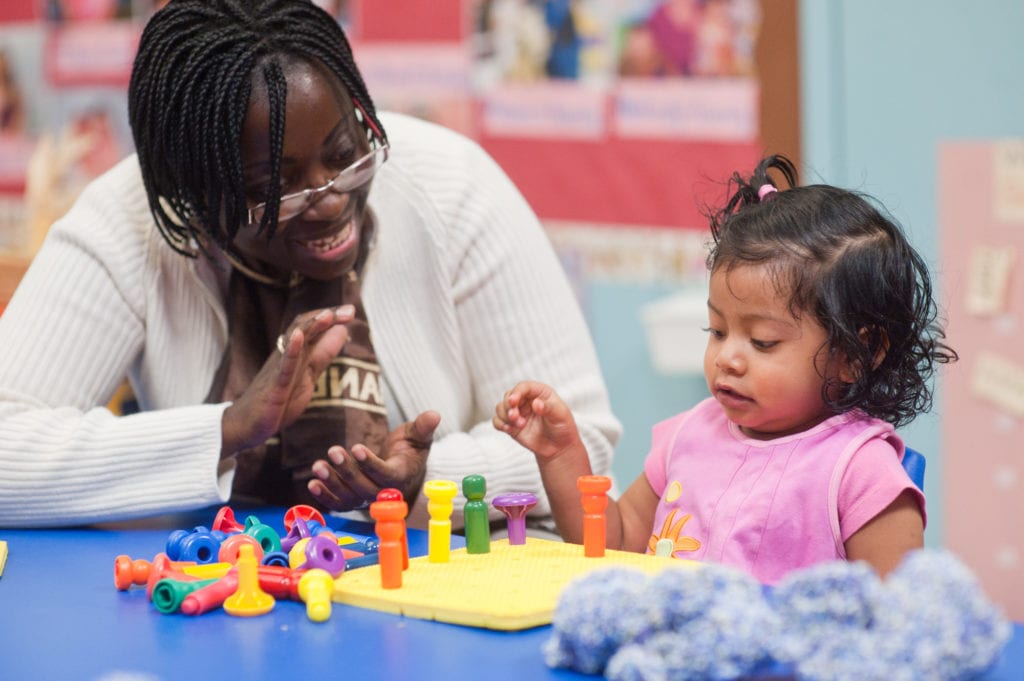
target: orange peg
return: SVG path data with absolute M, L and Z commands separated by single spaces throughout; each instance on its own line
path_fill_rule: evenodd
M 607 493 L 611 486 L 611 481 L 609 477 L 592 475 L 578 477 L 577 486 L 582 495 L 581 502 L 584 511 L 583 524 L 583 533 L 584 555 L 588 557 L 603 557 L 606 549 L 606 517 L 605 512 L 608 502 Z
M 313 568 L 304 572 L 298 582 L 298 593 L 300 598 L 306 605 L 307 616 L 311 621 L 320 622 L 328 620 L 331 614 L 334 579 L 329 572 L 320 568 Z
M 370 504 L 370 515 L 376 520 L 375 531 L 380 540 L 378 548 L 379 564 L 381 575 L 381 584 L 383 589 L 399 588 L 402 584 L 403 557 L 401 540 L 405 526 L 404 520 L 408 511 L 406 501 L 377 501 Z
M 401 491 L 395 488 L 384 488 L 379 491 L 377 497 L 377 501 L 405 501 Z M 403 570 L 407 570 L 409 566 L 408 536 L 403 523 L 402 541 L 403 559 Z
M 240 546 L 236 566 L 238 577 L 238 586 L 236 591 L 224 601 L 223 608 L 228 614 L 245 617 L 262 615 L 271 611 L 275 604 L 275 599 L 259 586 L 258 567 L 253 546 L 247 543 Z
M 115 558 L 114 575 L 115 587 L 122 591 L 127 590 L 133 585 L 143 586 L 147 584 L 153 563 L 144 559 L 134 559 L 126 555 L 119 555 Z M 194 567 L 197 563 L 190 561 L 169 561 L 164 565 L 176 569 L 181 570 L 186 567 Z

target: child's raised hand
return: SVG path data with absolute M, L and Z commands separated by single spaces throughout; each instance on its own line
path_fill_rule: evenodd
M 579 436 L 573 416 L 568 407 L 551 387 L 543 383 L 532 381 L 524 381 L 513 387 L 496 406 L 496 414 L 492 421 L 495 428 L 507 433 L 518 442 L 534 452 L 538 457 L 552 458 L 579 442 Z

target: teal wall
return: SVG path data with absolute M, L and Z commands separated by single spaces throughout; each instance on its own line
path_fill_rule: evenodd
M 907 230 L 914 244 L 935 269 L 940 255 L 936 208 L 937 149 L 943 139 L 1024 137 L 1024 0 L 988 0 L 978 3 L 944 0 L 897 2 L 882 0 L 805 0 L 800 6 L 801 74 L 804 180 L 832 183 L 865 191 L 879 199 Z M 671 288 L 599 283 L 587 287 L 587 310 L 615 411 L 626 428 L 612 467 L 621 488 L 638 475 L 648 447 L 650 427 L 659 420 L 685 409 L 707 395 L 702 377 L 659 376 L 650 365 L 640 307 L 671 292 Z M 941 419 L 955 417 L 942 412 L 941 378 L 935 408 L 901 431 L 907 441 L 928 456 L 926 487 L 929 499 L 928 545 L 941 545 L 943 525 Z M 771 0 L 764 0 L 765 11 L 771 11 Z
M 863 190 L 879 199 L 905 228 L 936 274 L 942 246 L 939 242 L 936 187 L 938 148 L 943 140 L 1024 137 L 1024 3 L 1019 0 L 989 0 L 973 3 L 950 0 L 895 2 L 884 0 L 807 0 L 801 4 L 800 17 L 804 179 L 817 179 Z M 941 545 L 943 532 L 943 471 L 942 422 L 957 415 L 943 412 L 940 375 L 937 403 L 930 414 L 921 417 L 902 431 L 906 441 L 929 457 L 926 480 L 929 503 L 928 545 Z

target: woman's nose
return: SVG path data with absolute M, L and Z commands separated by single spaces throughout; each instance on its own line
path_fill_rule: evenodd
M 346 206 L 349 199 L 349 194 L 336 192 L 331 187 L 325 187 L 310 196 L 308 203 L 303 212 L 303 216 L 312 220 L 333 217 L 341 213 Z

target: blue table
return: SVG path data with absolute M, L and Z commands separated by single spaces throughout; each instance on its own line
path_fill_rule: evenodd
M 147 600 L 143 586 L 122 593 L 113 587 L 114 558 L 120 554 L 149 559 L 162 550 L 170 530 L 211 524 L 216 508 L 200 512 L 163 517 L 141 523 L 62 530 L 0 530 L 0 540 L 7 540 L 10 554 L 0 584 L 0 680 L 9 681 L 53 679 L 154 681 L 158 680 L 218 681 L 266 679 L 322 681 L 326 679 L 433 679 L 449 681 L 489 681 L 497 679 L 594 679 L 588 676 L 545 667 L 540 648 L 550 635 L 550 626 L 515 632 L 490 631 L 419 620 L 336 604 L 329 622 L 315 623 L 307 619 L 303 603 L 280 600 L 270 615 L 239 619 L 219 610 L 196 617 L 159 614 Z M 1024 678 L 1024 626 L 1016 625 L 1014 638 L 999 666 L 984 678 L 988 681 L 1019 681 Z M 331 520 L 331 526 L 353 534 L 372 535 L 372 525 Z M 412 530 L 409 550 L 414 556 L 427 554 L 427 534 Z M 254 512 L 264 522 L 280 528 L 281 509 Z

